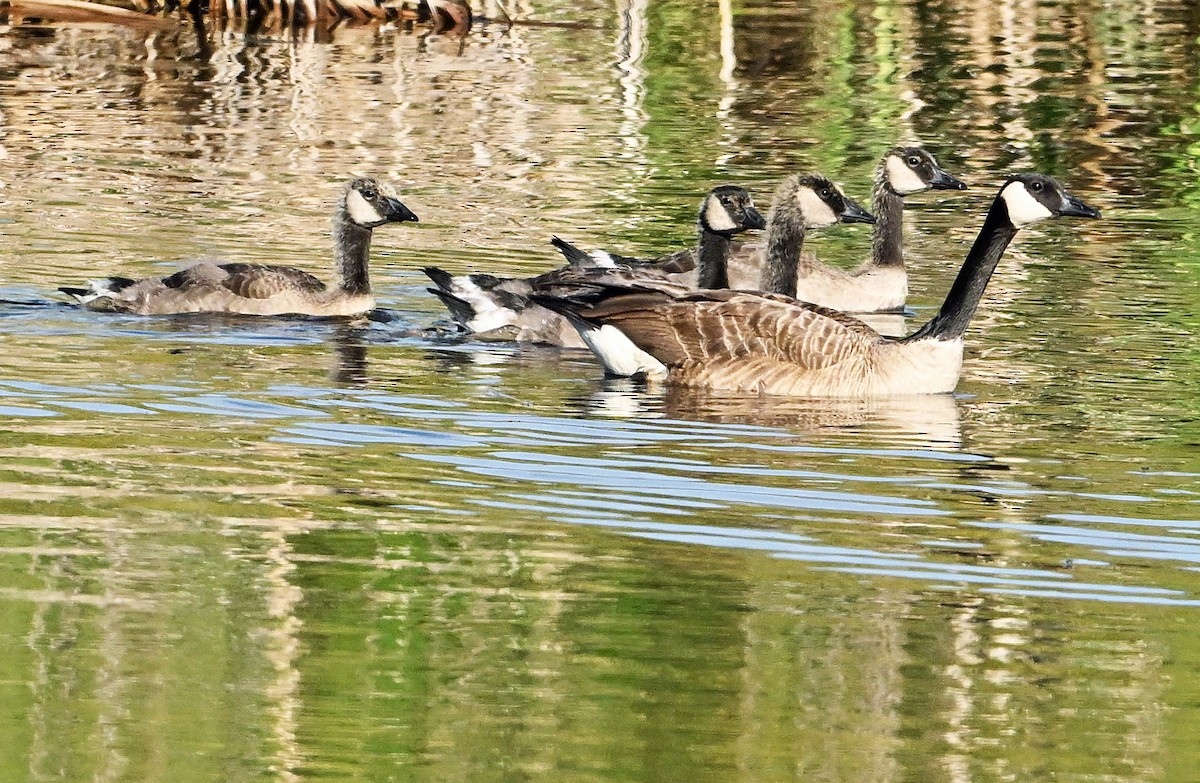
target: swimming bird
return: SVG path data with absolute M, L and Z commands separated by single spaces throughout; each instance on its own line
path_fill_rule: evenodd
M 348 316 L 367 312 L 376 307 L 367 272 L 372 229 L 391 222 L 417 221 L 418 217 L 401 202 L 392 187 L 373 178 L 355 178 L 345 185 L 333 218 L 336 279 L 331 287 L 312 275 L 294 267 L 240 263 L 199 262 L 166 277 L 144 278 L 113 277 L 91 281 L 88 288 L 63 287 L 59 289 L 90 309 L 148 315 L 204 312 L 261 315 L 301 314 L 319 316 Z
M 619 376 L 641 374 L 657 364 L 657 360 L 633 343 L 617 328 L 605 325 L 598 329 L 588 328 L 573 316 L 572 309 L 561 302 L 585 302 L 607 290 L 654 291 L 670 298 L 683 296 L 694 290 L 685 283 L 674 282 L 645 285 L 639 271 L 619 266 L 612 269 L 592 267 L 568 267 L 534 279 L 534 301 L 569 318 L 584 343 L 602 358 L 608 371 Z M 874 222 L 874 218 L 824 176 L 816 172 L 789 176 L 777 188 L 767 224 L 767 244 L 774 249 L 772 261 L 764 270 L 765 283 L 786 289 L 795 276 L 789 276 L 789 269 L 795 270 L 807 230 L 843 222 Z
M 567 347 L 585 347 L 574 328 L 561 315 L 533 303 L 528 298 L 534 287 L 534 278 L 506 278 L 485 274 L 453 275 L 437 267 L 425 267 L 424 271 L 434 283 L 428 290 L 440 298 L 461 330 L 478 335 L 504 337 L 522 342 L 534 342 Z M 712 287 L 725 287 L 725 257 L 729 251 L 732 236 L 747 230 L 764 228 L 765 221 L 754 205 L 750 194 L 742 187 L 725 185 L 714 188 L 701 203 L 698 219 L 699 242 L 695 253 L 700 262 L 697 273 Z M 670 274 L 675 271 L 666 265 L 653 268 L 640 268 L 630 273 L 643 284 L 668 285 L 676 281 Z M 557 236 L 551 240 L 557 247 L 564 243 Z
M 766 244 L 750 243 L 733 248 L 726 256 L 729 288 L 770 291 L 846 312 L 861 313 L 892 312 L 903 309 L 907 296 L 907 277 L 902 248 L 903 197 L 932 189 L 964 190 L 967 186 L 940 167 L 930 153 L 918 146 L 896 146 L 883 155 L 875 173 L 872 209 L 877 218 L 873 229 L 871 258 L 854 270 L 844 270 L 821 263 L 813 253 L 797 253 L 792 246 L 803 242 L 802 234 L 778 232 Z M 653 259 L 640 259 L 601 250 L 586 252 L 568 243 L 555 243 L 569 262 L 578 265 L 649 267 L 680 271 L 695 269 L 697 258 L 695 250 L 686 249 Z M 701 286 L 695 274 L 677 278 L 694 288 Z M 783 201 L 785 207 L 795 201 Z M 783 218 L 786 210 L 776 213 Z
M 773 205 L 766 222 L 766 244 L 774 249 L 763 272 L 765 284 L 782 290 L 790 290 L 789 280 L 799 261 L 807 230 L 830 226 L 836 223 L 875 222 L 875 218 L 823 175 L 816 173 L 791 175 L 781 183 L 773 197 Z M 726 236 L 720 252 L 699 255 L 703 262 L 695 274 L 675 272 L 674 262 L 678 258 L 670 255 L 654 263 L 639 262 L 632 266 L 622 263 L 619 259 L 589 266 L 578 263 L 545 274 L 531 281 L 535 290 L 542 294 L 569 295 L 569 287 L 580 285 L 586 287 L 597 284 L 636 285 L 643 280 L 651 281 L 655 287 L 675 293 L 702 288 L 730 288 L 728 261 L 729 242 Z
M 871 313 L 903 310 L 907 298 L 908 286 L 902 246 L 903 197 L 932 189 L 962 190 L 968 187 L 941 168 L 931 154 L 919 146 L 894 147 L 883 156 L 875 174 L 872 209 L 877 218 L 872 234 L 872 256 L 858 268 L 848 271 L 822 263 L 813 255 L 803 254 L 796 274 L 796 289 L 762 288 L 793 296 L 801 300 L 844 312 Z
M 569 317 L 609 372 L 621 375 L 641 374 L 684 386 L 779 395 L 853 397 L 948 393 L 956 387 L 963 361 L 963 336 L 1004 250 L 1022 227 L 1056 216 L 1098 218 L 1100 213 L 1069 193 L 1052 177 L 1034 172 L 1014 175 L 1003 184 L 938 314 L 908 338 L 885 338 L 850 315 L 778 294 L 740 291 L 700 291 L 679 295 L 627 286 L 598 286 L 578 291 L 569 298 L 535 295 L 534 300 Z

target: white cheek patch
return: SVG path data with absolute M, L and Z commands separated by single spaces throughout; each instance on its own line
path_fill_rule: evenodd
M 719 199 L 711 195 L 706 201 L 705 212 L 705 222 L 710 230 L 718 232 L 732 231 L 737 229 L 738 227 L 719 200 Z
M 1011 223 L 1018 229 L 1036 222 L 1052 217 L 1054 213 L 1030 194 L 1024 183 L 1017 181 L 1009 183 L 1002 191 L 1001 196 L 1005 202 Z
M 349 216 L 356 223 L 366 226 L 373 226 L 387 221 L 357 190 L 351 190 L 347 196 L 346 205 Z
M 889 155 L 886 162 L 886 176 L 891 187 L 900 195 L 906 195 L 923 191 L 928 189 L 929 185 L 925 182 L 902 160 L 897 156 Z
M 802 187 L 797 194 L 797 201 L 804 219 L 805 228 L 819 228 L 833 225 L 837 223 L 840 217 L 813 191 L 807 187 Z

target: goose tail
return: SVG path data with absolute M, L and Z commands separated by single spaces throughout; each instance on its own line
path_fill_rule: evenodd
M 579 297 L 563 297 L 536 293 L 530 298 L 536 303 L 565 317 L 577 331 L 580 337 L 604 367 L 609 376 L 628 377 L 639 376 L 660 381 L 668 375 L 668 368 L 659 360 L 639 347 L 616 326 L 599 322 L 588 317 L 579 311 L 592 307 L 590 303 Z
M 437 286 L 428 290 L 438 296 L 450 312 L 452 319 L 465 331 L 477 333 L 486 332 L 514 324 L 525 301 L 521 296 L 504 290 L 505 280 L 492 275 L 476 274 L 455 276 L 437 267 L 426 267 L 422 270 Z
M 574 245 L 554 235 L 551 240 L 551 244 L 558 249 L 570 266 L 583 266 L 587 267 L 599 265 L 604 265 L 597 258 Z
M 444 291 L 450 291 L 453 284 L 453 276 L 448 272 L 440 268 L 432 266 L 426 266 L 421 269 L 438 288 Z
M 457 326 L 463 330 L 470 330 L 468 325 L 476 316 L 475 308 L 468 302 L 441 288 L 429 287 L 428 291 L 436 295 L 446 307 Z
M 574 245 L 554 235 L 551 240 L 551 244 L 559 250 L 571 267 L 595 267 L 611 269 L 623 266 L 636 266 L 642 263 L 639 259 L 620 255 L 601 250 L 594 250 L 589 253 Z
M 82 288 L 65 286 L 57 288 L 59 291 L 72 297 L 80 304 L 87 305 L 102 297 L 112 297 L 135 283 L 134 279 L 126 277 L 110 277 L 88 281 L 88 288 Z

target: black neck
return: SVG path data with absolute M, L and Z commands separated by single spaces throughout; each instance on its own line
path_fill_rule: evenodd
M 697 257 L 698 277 L 698 287 L 702 289 L 728 289 L 729 285 L 727 264 L 731 246 L 730 236 L 710 231 L 702 227 Z
M 1004 199 L 997 198 L 988 212 L 985 222 L 962 266 L 938 314 L 914 334 L 906 338 L 905 342 L 931 338 L 950 340 L 961 338 L 978 306 L 988 282 L 1005 250 L 1017 233 L 1017 228 L 1012 225 Z
M 879 267 L 889 267 L 904 268 L 904 260 L 902 246 L 902 232 L 903 198 L 883 180 L 876 184 L 873 200 L 873 209 L 876 219 L 872 234 L 872 248 L 871 265 Z
M 761 273 L 760 286 L 762 291 L 795 297 L 797 289 L 797 279 L 805 233 L 803 224 L 789 216 L 779 215 L 774 207 L 768 219 L 766 235 L 766 253 Z
M 368 261 L 372 230 L 361 226 L 350 220 L 342 209 L 334 217 L 333 234 L 335 246 L 335 260 L 338 279 L 337 284 L 339 288 L 349 294 L 370 294 Z

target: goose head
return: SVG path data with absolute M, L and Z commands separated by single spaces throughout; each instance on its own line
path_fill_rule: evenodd
M 777 190 L 772 208 L 773 219 L 779 219 L 798 224 L 802 229 L 823 228 L 840 222 L 849 223 L 875 223 L 877 218 L 842 192 L 840 188 L 822 175 L 815 173 L 808 173 L 787 177 Z
M 393 187 L 374 178 L 364 177 L 351 180 L 346 187 L 342 204 L 345 215 L 353 223 L 369 230 L 389 222 L 418 221 L 418 217 L 399 200 Z
M 939 166 L 933 156 L 921 147 L 911 146 L 902 146 L 891 149 L 883 158 L 883 167 L 884 181 L 897 195 L 904 196 L 932 189 L 963 190 L 967 188 L 966 184 L 951 175 Z
M 1038 173 L 1022 173 L 1011 176 L 1002 187 L 997 200 L 1003 202 L 1009 221 L 1013 227 L 1019 229 L 1050 217 L 1067 216 L 1097 218 L 1101 216 L 1099 211 L 1087 205 L 1069 193 L 1053 177 Z
M 702 229 L 728 237 L 747 230 L 765 228 L 767 222 L 755 207 L 749 193 L 741 187 L 725 185 L 714 188 L 705 199 L 700 208 L 699 221 Z

